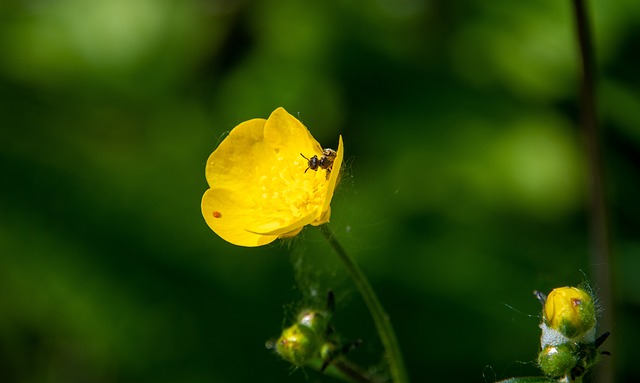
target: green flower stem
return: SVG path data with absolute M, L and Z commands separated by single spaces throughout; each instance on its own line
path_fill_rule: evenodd
M 395 333 L 388 315 L 382 306 L 378 298 L 366 277 L 358 266 L 336 239 L 331 229 L 326 225 L 321 225 L 319 228 L 335 252 L 343 262 L 364 300 L 373 318 L 378 334 L 385 349 L 389 364 L 391 376 L 394 383 L 408 383 L 408 378 L 401 353 Z

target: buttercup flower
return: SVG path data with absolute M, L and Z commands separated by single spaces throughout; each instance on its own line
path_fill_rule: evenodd
M 211 229 L 228 242 L 242 246 L 261 246 L 280 238 L 295 236 L 308 224 L 320 225 L 328 222 L 330 217 L 330 204 L 338 178 L 343 158 L 344 150 L 341 135 L 332 167 L 327 166 L 329 161 L 321 161 L 325 155 L 322 148 L 302 123 L 281 108 L 277 108 L 268 119 L 253 119 L 237 125 L 209 157 L 206 167 L 206 178 L 210 188 L 204 194 L 201 207 L 204 218 Z

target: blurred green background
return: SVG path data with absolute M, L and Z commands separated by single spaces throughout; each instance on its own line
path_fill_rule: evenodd
M 338 133 L 345 138 L 347 168 L 333 202 L 332 228 L 369 277 L 393 320 L 412 381 L 488 381 L 535 372 L 540 305 L 530 292 L 583 282 L 599 265 L 590 260 L 585 165 L 578 119 L 577 53 L 570 2 L 554 0 L 441 1 L 400 0 L 352 1 L 2 0 L 0 12 L 0 382 L 331 382 L 314 371 L 294 371 L 264 346 L 266 341 L 277 336 L 303 298 L 332 287 L 338 299 L 335 325 L 344 338 L 364 340 L 351 356 L 365 365 L 379 365 L 381 348 L 363 302 L 315 228 L 308 228 L 293 241 L 252 249 L 234 247 L 217 237 L 201 218 L 200 199 L 206 188 L 204 162 L 227 131 L 246 119 L 268 116 L 279 105 L 301 119 L 324 146 L 336 147 Z M 640 1 L 589 1 L 597 49 L 599 104 L 614 253 L 615 320 L 609 350 L 620 381 L 639 381 L 637 346 L 640 342 L 640 54 Z

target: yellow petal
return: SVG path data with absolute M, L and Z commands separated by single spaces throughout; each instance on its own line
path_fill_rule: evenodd
M 329 222 L 331 214 L 331 208 L 329 205 L 329 208 L 325 211 L 322 214 L 319 218 L 312 222 L 311 221 L 311 225 L 315 226 L 319 226 L 321 225 Z
M 288 238 L 293 237 L 300 233 L 302 231 L 303 227 L 299 227 L 291 231 L 278 236 L 278 238 Z
M 229 189 L 213 188 L 206 191 L 203 197 L 201 206 L 203 215 L 210 228 L 223 239 L 235 245 L 251 247 L 265 245 L 277 239 L 279 235 L 264 235 L 251 232 L 245 229 L 249 222 L 252 222 L 254 218 L 252 207 L 246 205 L 247 202 L 243 194 Z
M 342 137 L 340 134 L 338 148 L 328 183 L 323 207 L 321 213 L 321 215 L 315 223 L 317 225 L 328 222 L 330 217 L 330 204 L 339 178 L 343 160 L 344 154 L 344 147 Z
M 232 189 L 246 187 L 238 184 L 248 184 L 257 177 L 256 165 L 270 160 L 273 154 L 268 151 L 264 143 L 264 127 L 267 120 L 261 119 L 253 119 L 241 123 L 232 130 L 208 159 L 206 169 L 206 178 L 209 185 L 219 187 L 228 187 Z
M 316 216 L 315 211 L 305 216 L 288 224 L 283 226 L 280 222 L 271 220 L 270 222 L 257 223 L 248 227 L 247 230 L 253 232 L 257 234 L 266 235 L 273 235 L 282 236 L 295 230 L 303 227 L 310 223 L 314 220 Z
M 269 117 L 264 127 L 264 137 L 265 143 L 277 153 L 279 159 L 305 161 L 300 155 L 300 153 L 310 159 L 313 155 L 322 156 L 322 149 L 320 145 L 313 137 L 305 126 L 298 120 L 286 111 L 284 108 L 280 107 L 273 112 Z

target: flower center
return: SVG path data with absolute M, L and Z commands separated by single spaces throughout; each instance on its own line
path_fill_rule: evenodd
M 322 169 L 305 171 L 308 165 L 306 160 L 302 158 L 291 161 L 291 157 L 278 156 L 276 163 L 265 161 L 264 166 L 259 168 L 258 192 L 256 206 L 263 217 L 267 216 L 283 225 L 288 224 L 316 212 L 320 215 L 322 209 L 328 183 L 326 179 L 326 170 Z M 268 166 L 269 163 L 274 165 Z

